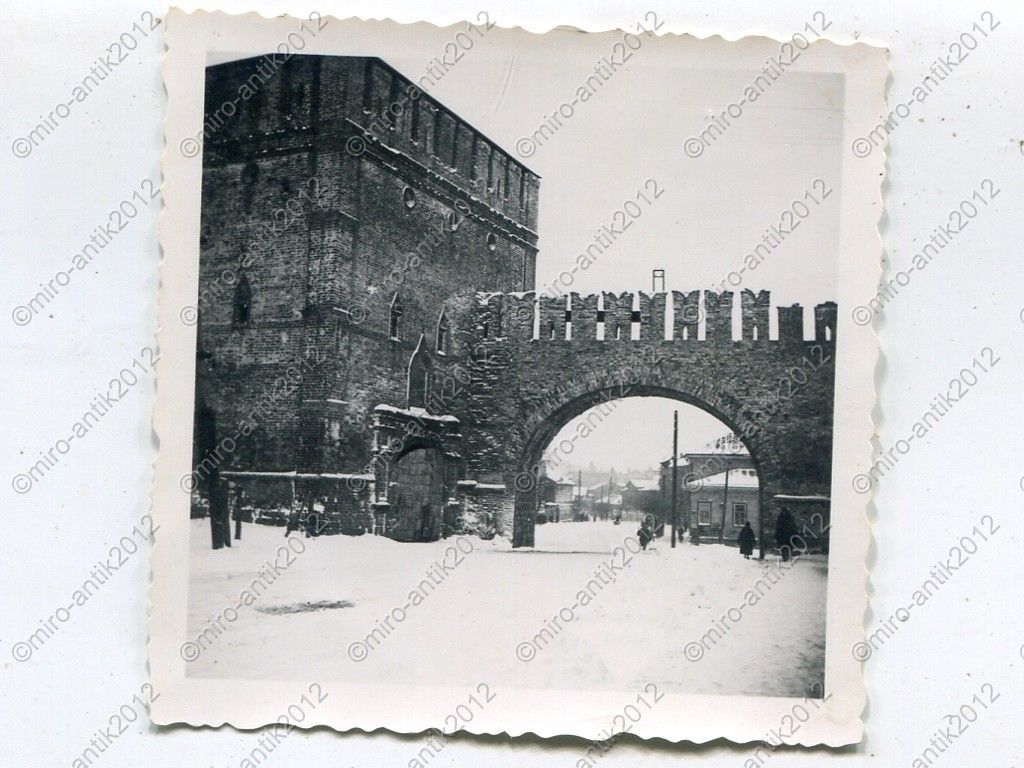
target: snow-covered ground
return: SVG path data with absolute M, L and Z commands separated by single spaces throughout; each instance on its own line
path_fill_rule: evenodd
M 534 688 L 635 690 L 649 680 L 672 692 L 802 696 L 823 679 L 826 565 L 822 557 L 804 557 L 790 570 L 767 573 L 777 559 L 745 561 L 735 548 L 684 543 L 674 550 L 660 540 L 636 556 L 635 523 L 567 522 L 537 526 L 535 550 L 512 550 L 506 540 L 452 539 L 426 544 L 399 543 L 375 536 L 284 537 L 282 528 L 248 525 L 230 550 L 210 550 L 208 520 L 192 520 L 189 633 L 199 656 L 189 664 L 189 675 L 240 678 L 343 679 L 347 681 L 458 685 L 487 681 Z M 264 586 L 244 592 L 262 572 Z

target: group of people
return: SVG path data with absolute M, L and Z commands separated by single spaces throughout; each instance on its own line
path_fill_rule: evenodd
M 793 547 L 792 541 L 797 532 L 796 521 L 788 509 L 783 508 L 776 521 L 775 536 L 775 543 L 780 552 L 782 560 L 787 563 L 791 558 Z M 746 521 L 738 536 L 739 551 L 745 559 L 750 559 L 757 542 L 756 536 L 749 521 Z M 636 534 L 639 540 L 642 550 L 646 550 L 648 545 L 655 536 L 655 532 L 649 519 L 645 519 L 642 523 Z

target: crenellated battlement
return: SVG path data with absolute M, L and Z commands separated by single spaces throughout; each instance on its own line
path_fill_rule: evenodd
M 561 296 L 538 295 L 534 292 L 516 293 L 477 293 L 465 330 L 477 341 L 504 339 L 544 341 L 603 341 L 609 343 L 635 341 L 725 342 L 742 341 L 788 342 L 797 341 L 834 342 L 836 333 L 837 307 L 835 302 L 822 303 L 813 308 L 814 336 L 806 340 L 804 333 L 804 308 L 799 304 L 777 307 L 778 329 L 775 341 L 769 335 L 771 307 L 769 291 L 744 289 L 740 294 L 739 335 L 733 333 L 733 291 L 717 292 L 697 289 L 692 291 L 599 293 L 591 294 L 572 293 Z

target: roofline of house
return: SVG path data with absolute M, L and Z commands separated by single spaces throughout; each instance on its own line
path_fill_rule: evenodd
M 688 464 L 693 464 L 688 459 L 693 458 L 701 459 L 704 458 L 739 458 L 750 459 L 752 455 L 748 452 L 740 453 L 736 452 L 728 453 L 701 453 L 689 452 L 685 454 L 680 454 L 679 459 Z M 666 466 L 672 462 L 672 458 L 670 457 L 661 461 L 661 466 Z

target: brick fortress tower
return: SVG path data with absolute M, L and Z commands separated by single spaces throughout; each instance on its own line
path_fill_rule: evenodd
M 430 540 L 440 536 L 462 474 L 460 421 L 430 387 L 463 351 L 461 328 L 445 307 L 477 292 L 520 292 L 534 289 L 539 178 L 476 129 L 426 94 L 428 77 L 415 84 L 377 57 L 266 56 L 210 66 L 206 73 L 192 509 L 231 507 L 235 513 L 279 522 L 292 510 L 313 516 L 324 532 L 379 532 L 404 540 Z

